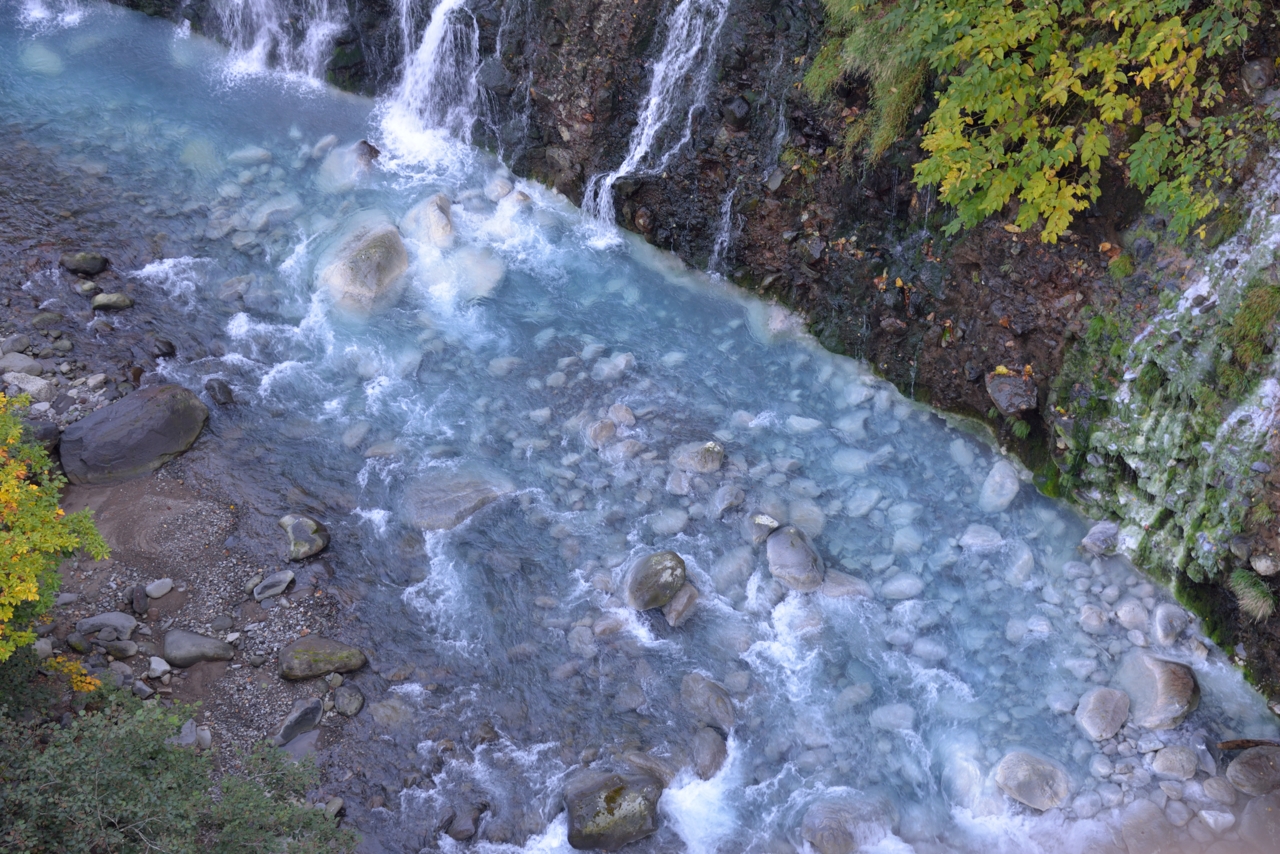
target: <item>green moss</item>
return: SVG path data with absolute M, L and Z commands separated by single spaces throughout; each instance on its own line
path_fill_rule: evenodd
M 1143 367 L 1134 385 L 1135 390 L 1144 398 L 1149 399 L 1162 387 L 1166 380 L 1164 372 L 1156 362 L 1148 362 Z
M 1276 607 L 1276 598 L 1265 581 L 1250 570 L 1241 568 L 1234 571 L 1229 578 L 1228 585 L 1235 597 L 1240 611 L 1248 616 L 1255 622 L 1261 622 L 1271 617 Z
M 1034 473 L 1033 482 L 1037 489 L 1043 494 L 1052 498 L 1061 498 L 1064 493 L 1064 476 L 1058 466 L 1051 460 L 1038 468 Z
M 1201 619 L 1205 630 L 1206 636 L 1221 648 L 1230 649 L 1234 644 L 1234 634 L 1232 630 L 1232 605 L 1224 589 L 1220 585 L 1198 583 L 1182 575 L 1174 582 L 1173 591 L 1179 603 Z
M 1135 266 L 1132 258 L 1128 255 L 1120 255 L 1111 261 L 1108 267 L 1109 272 L 1113 280 L 1118 281 L 1122 280 L 1134 274 Z

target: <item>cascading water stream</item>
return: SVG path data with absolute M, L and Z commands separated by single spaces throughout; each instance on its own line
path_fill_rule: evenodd
M 695 117 L 704 104 L 714 70 L 718 36 L 727 16 L 731 0 L 680 0 L 668 20 L 666 38 L 662 51 L 653 67 L 653 77 L 630 139 L 629 148 L 621 164 L 612 171 L 592 176 L 584 191 L 583 208 L 594 220 L 607 226 L 597 239 L 606 243 L 613 241 L 614 212 L 613 185 L 623 176 L 659 174 L 690 140 Z
M 991 445 L 904 398 L 861 363 L 823 351 L 788 313 L 699 275 L 637 240 L 593 247 L 581 212 L 455 139 L 476 61 L 474 20 L 460 0 L 441 0 L 395 96 L 380 104 L 280 86 L 269 76 L 219 86 L 225 55 L 142 16 L 92 12 L 87 26 L 34 35 L 0 28 L 0 49 L 17 58 L 0 98 L 4 113 L 76 172 L 131 191 L 123 219 L 148 239 L 162 229 L 189 255 L 120 271 L 138 305 L 110 316 L 112 337 L 148 329 L 137 313 L 154 306 L 178 352 L 159 370 L 195 391 L 220 379 L 237 404 L 209 402 L 209 435 L 183 458 L 184 470 L 273 521 L 302 500 L 330 529 L 327 582 L 360 618 L 372 664 L 346 677 L 369 701 L 354 719 L 325 718 L 357 773 L 346 782 L 347 816 L 390 851 L 568 854 L 564 781 L 582 767 L 645 768 L 664 779 L 660 830 L 626 851 L 734 854 L 806 850 L 824 814 L 877 853 L 1083 854 L 1112 849 L 1134 827 L 1156 829 L 1178 854 L 1248 839 L 1252 797 L 1213 800 L 1225 782 L 1216 740 L 1280 735 L 1262 701 L 1167 596 L 1120 558 L 1078 549 L 1086 525 L 1067 507 L 1038 495 Z M 1198 679 L 1201 705 L 1173 727 L 1151 730 L 1135 719 L 1106 740 L 1085 737 L 1072 710 L 1094 688 L 1126 684 L 1125 662 L 1151 653 Z M 332 255 L 372 221 L 404 271 L 372 318 L 344 311 Z M 667 548 L 681 554 L 697 598 L 687 613 L 633 610 L 623 596 L 632 562 Z M 781 522 L 803 533 L 825 564 L 821 582 L 784 584 L 767 536 Z M 996 781 L 1006 756 L 1032 755 L 1054 808 L 1042 813 L 1011 800 Z M 1280 231 L 1273 186 L 1246 228 L 1258 266 Z M 655 128 L 647 164 L 688 134 L 686 103 Z M 1177 787 L 1151 770 L 1157 745 L 1191 761 Z M 394 143 L 371 169 L 356 142 L 380 132 Z M 245 632 L 229 680 L 257 669 L 234 666 L 260 643 L 254 628 Z M 284 601 L 260 620 L 291 619 Z
M 323 78 L 326 66 L 331 57 L 334 39 L 345 27 L 347 14 L 346 5 L 338 0 L 213 0 L 211 5 L 218 19 L 220 32 L 232 50 L 232 73 L 260 73 L 271 69 L 318 80 Z

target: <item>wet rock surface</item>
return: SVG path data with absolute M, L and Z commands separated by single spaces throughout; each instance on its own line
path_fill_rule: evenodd
M 139 476 L 154 470 L 190 447 L 199 435 L 208 417 L 208 410 L 191 392 L 181 386 L 169 384 L 143 389 L 78 421 L 64 432 L 60 448 L 63 466 L 71 483 L 109 483 Z
M 568 842 L 575 849 L 613 851 L 656 832 L 659 824 L 657 804 L 664 788 L 657 778 L 636 773 L 612 773 L 587 770 L 579 772 L 566 781 L 564 795 L 568 816 Z
M 664 551 L 643 557 L 636 561 L 627 572 L 625 583 L 625 594 L 628 605 L 638 610 L 664 607 L 671 603 L 686 584 L 686 568 L 683 560 L 676 552 Z
M 1047 810 L 1063 805 L 1070 794 L 1071 782 L 1066 772 L 1053 763 L 1035 755 L 1022 752 L 1013 752 L 1006 755 L 995 768 L 995 783 L 1010 797 L 1037 810 Z

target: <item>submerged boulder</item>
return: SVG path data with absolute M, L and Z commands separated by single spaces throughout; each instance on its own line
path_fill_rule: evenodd
M 805 592 L 816 590 L 823 585 L 825 574 L 823 562 L 802 532 L 792 524 L 775 530 L 767 538 L 766 547 L 769 570 L 772 576 L 789 588 Z
M 736 720 L 736 716 L 730 696 L 724 687 L 698 673 L 690 673 L 683 678 L 681 686 L 681 701 L 684 708 L 704 723 L 714 726 L 727 733 L 732 729 Z
M 363 211 L 350 219 L 341 233 L 335 237 L 320 258 L 316 275 L 317 283 L 327 290 L 340 310 L 359 317 L 367 317 L 389 307 L 400 298 L 404 285 L 403 276 L 408 266 L 408 256 L 399 232 L 386 214 L 379 211 Z
M 651 775 L 639 773 L 612 773 L 584 769 L 571 776 L 566 783 L 564 795 L 568 816 L 568 842 L 574 849 L 614 851 L 625 845 L 653 834 L 658 828 L 657 806 L 663 790 L 663 783 Z
M 818 801 L 806 811 L 801 824 L 801 836 L 820 854 L 850 854 L 874 846 L 896 831 L 898 823 L 898 812 L 889 800 L 881 796 L 860 796 L 839 796 Z
M 625 583 L 625 598 L 628 605 L 638 611 L 664 607 L 669 604 L 686 584 L 686 568 L 683 559 L 673 551 L 662 551 L 641 558 L 634 562 L 628 571 Z
M 1233 759 L 1226 771 L 1226 777 L 1237 789 L 1246 794 L 1256 796 L 1267 795 L 1280 789 L 1280 747 L 1265 745 L 1247 749 Z
M 1081 697 L 1075 715 L 1076 722 L 1089 738 L 1095 741 L 1102 741 L 1110 738 L 1116 734 L 1124 724 L 1128 717 L 1130 706 L 1130 697 L 1122 691 L 1104 687 L 1097 687 L 1088 691 Z
M 451 216 L 451 203 L 448 197 L 441 193 L 437 193 L 413 206 L 401 219 L 400 227 L 406 237 L 442 249 L 448 249 L 454 245 L 455 231 Z
M 490 503 L 505 495 L 515 491 L 515 484 L 498 473 L 476 467 L 454 469 L 432 469 L 406 488 L 403 504 L 407 522 L 423 530 L 445 530 L 453 528 Z
M 1003 512 L 1012 502 L 1020 490 L 1021 482 L 1016 468 L 1004 459 L 996 462 L 983 483 L 979 498 L 979 509 L 986 514 Z
M 208 410 L 195 394 L 179 385 L 161 385 L 138 390 L 69 426 L 63 435 L 61 446 L 62 464 L 69 480 L 76 484 L 97 484 L 119 482 L 151 472 L 190 447 L 201 432 L 208 416 Z
M 1070 793 L 1070 778 L 1060 767 L 1046 759 L 1021 751 L 1015 751 L 1006 755 L 997 766 L 994 773 L 995 781 L 1001 790 L 1014 799 L 1037 810 L 1049 810 L 1065 803 Z
M 1162 659 L 1139 650 L 1126 655 L 1112 682 L 1129 695 L 1131 702 L 1130 714 L 1132 722 L 1150 729 L 1169 729 L 1177 726 L 1198 704 L 1200 697 L 1199 687 L 1191 669 L 1183 664 Z

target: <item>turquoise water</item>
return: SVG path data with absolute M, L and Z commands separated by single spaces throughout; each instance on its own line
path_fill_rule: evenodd
M 564 776 L 583 763 L 606 765 L 645 752 L 674 774 L 662 799 L 663 829 L 628 851 L 799 851 L 803 816 L 816 802 L 857 794 L 886 798 L 894 813 L 867 851 L 1102 851 L 1127 805 L 1160 789 L 1143 760 L 1104 779 L 1089 770 L 1104 747 L 1085 740 L 1069 712 L 1085 689 L 1107 683 L 1135 642 L 1154 644 L 1150 630 L 1109 623 L 1099 635 L 1080 630 L 1081 607 L 1133 600 L 1146 612 L 1170 598 L 1117 559 L 1094 560 L 1076 548 L 1088 526 L 1070 508 L 1039 496 L 987 441 L 906 400 L 859 362 L 826 353 L 803 334 L 801 322 L 626 236 L 609 240 L 564 199 L 510 175 L 495 158 L 429 126 L 422 87 L 378 103 L 337 93 L 298 76 L 264 72 L 169 24 L 86 3 L 70 16 L 6 7 L 0 99 L 7 117 L 93 178 L 112 182 L 137 202 L 136 230 L 164 228 L 179 251 L 129 273 L 137 292 L 166 305 L 166 320 L 186 343 L 161 372 L 198 391 L 214 376 L 232 386 L 240 406 L 214 410 L 210 429 L 229 455 L 218 477 L 255 503 L 259 526 L 300 505 L 330 526 L 334 566 L 380 661 L 405 661 L 409 677 L 392 682 L 365 675 L 371 707 L 349 731 L 348 749 L 399 776 L 410 752 L 417 777 L 387 810 L 351 804 L 351 817 L 393 850 L 567 851 L 561 792 Z M 404 225 L 407 266 L 395 301 L 369 317 L 342 311 L 318 281 L 327 256 L 353 221 L 376 216 L 393 223 L 437 192 L 451 199 L 452 245 L 442 249 Z M 1199 709 L 1161 740 L 1198 749 L 1226 737 L 1276 737 L 1273 716 L 1192 626 L 1160 654 L 1192 665 L 1205 693 Z M 843 573 L 865 582 L 871 597 L 790 591 L 773 579 L 752 525 L 762 515 L 805 531 L 835 584 Z M 657 613 L 626 608 L 620 588 L 632 560 L 662 548 L 679 552 L 701 597 L 687 622 L 674 629 Z M 1065 805 L 1041 815 L 1004 797 L 990 780 L 994 766 L 1011 749 L 1028 749 L 1060 765 L 1072 782 Z M 727 762 L 707 781 L 690 770 L 699 722 L 680 697 L 691 672 L 723 684 L 733 701 Z M 422 493 L 464 477 L 490 484 L 499 497 L 452 529 L 420 530 Z M 476 839 L 465 845 L 435 831 L 439 815 L 484 803 Z M 725 452 L 716 471 L 683 473 L 672 460 L 681 445 L 715 441 Z M 1017 493 L 1006 502 L 982 498 L 992 471 L 1012 472 Z M 1145 734 L 1132 729 L 1111 745 L 1113 765 Z M 381 154 L 365 166 L 353 145 L 367 138 Z M 1184 800 L 1199 809 L 1214 806 L 1191 781 Z M 1204 849 L 1190 825 L 1176 832 L 1187 851 Z

